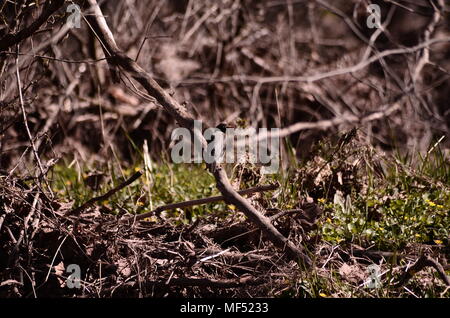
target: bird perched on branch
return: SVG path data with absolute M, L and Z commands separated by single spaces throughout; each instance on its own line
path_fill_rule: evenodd
M 237 128 L 235 126 L 224 122 L 221 122 L 223 123 L 219 123 L 215 128 L 219 130 L 212 136 L 211 135 L 211 139 L 208 143 L 208 146 L 214 146 L 214 150 L 213 148 L 211 155 L 214 156 L 216 161 L 220 163 L 224 163 L 226 159 L 225 157 L 226 153 L 226 137 L 227 129 Z M 218 149 L 219 153 L 215 154 Z M 217 144 L 212 144 L 215 143 Z
M 221 149 L 221 153 L 216 157 L 220 160 L 219 162 L 225 163 L 224 167 L 230 177 L 236 177 L 236 181 L 239 185 L 243 182 L 247 186 L 253 186 L 254 184 L 258 184 L 261 178 L 261 166 L 257 161 L 257 154 L 253 151 L 257 150 L 257 146 L 250 144 L 255 131 L 248 127 L 246 122 L 243 120 L 238 120 L 237 124 L 224 122 L 219 123 L 216 127 L 223 135 L 220 141 L 222 144 L 217 147 L 217 148 Z M 237 145 L 244 140 L 244 145 Z M 230 131 L 229 129 L 235 129 L 234 131 Z M 230 145 L 233 149 L 229 149 Z

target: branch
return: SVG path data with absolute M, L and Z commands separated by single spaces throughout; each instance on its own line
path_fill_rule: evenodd
M 314 129 L 324 130 L 343 124 L 365 123 L 384 118 L 389 116 L 400 109 L 402 99 L 407 95 L 401 94 L 395 98 L 394 102 L 382 106 L 380 110 L 371 113 L 363 117 L 360 117 L 352 114 L 348 114 L 330 119 L 313 122 L 298 122 L 286 127 L 281 128 L 274 132 L 260 133 L 250 137 L 250 140 L 241 140 L 236 143 L 236 147 L 241 147 L 250 142 L 258 142 L 270 138 L 282 138 L 303 130 Z
M 450 278 L 446 274 L 444 269 L 442 265 L 434 259 L 426 255 L 422 255 L 417 261 L 417 262 L 407 269 L 402 276 L 399 281 L 396 285 L 396 287 L 400 287 L 407 283 L 416 273 L 427 267 L 432 267 L 438 272 L 439 276 L 444 283 L 448 286 L 450 286 Z
M 48 18 L 64 4 L 64 0 L 53 0 L 50 4 L 47 2 L 40 16 L 31 24 L 27 27 L 21 30 L 15 34 L 8 34 L 0 39 L 0 51 L 5 50 L 14 45 L 31 36 L 39 29 L 42 24 L 46 22 Z
M 194 79 L 184 80 L 181 84 L 209 84 L 216 83 L 239 82 L 246 82 L 263 84 L 289 82 L 304 82 L 311 83 L 325 79 L 356 72 L 361 70 L 373 63 L 377 62 L 382 59 L 389 56 L 396 55 L 411 54 L 435 44 L 446 42 L 450 42 L 450 37 L 442 37 L 438 38 L 434 38 L 423 42 L 415 46 L 402 48 L 385 50 L 369 58 L 365 59 L 354 65 L 312 75 L 298 76 L 276 76 L 266 77 L 247 75 L 236 75 L 212 79 Z
M 214 202 L 219 201 L 225 200 L 225 196 L 213 196 L 211 197 L 203 198 L 194 200 L 179 202 L 158 207 L 152 211 L 140 214 L 139 215 L 130 217 L 128 220 L 135 220 L 133 221 L 141 220 L 145 218 L 153 215 L 158 214 L 164 211 L 178 208 L 182 208 Z M 239 194 L 242 195 L 252 194 L 257 192 L 261 192 L 278 189 L 279 184 L 272 184 L 270 185 L 266 185 L 254 187 L 247 189 L 238 191 Z
M 425 42 L 429 42 L 431 36 L 434 32 L 441 18 L 441 14 L 440 10 L 443 10 L 444 6 L 443 0 L 436 0 L 437 4 L 435 5 L 430 0 L 430 2 L 434 9 L 434 13 L 424 33 L 423 38 Z M 423 50 L 421 58 L 419 59 L 413 74 L 412 77 L 413 82 L 416 82 L 424 66 L 430 62 L 429 58 L 430 54 L 428 45 Z
M 74 209 L 68 212 L 67 215 L 76 215 L 80 213 L 84 210 L 91 206 L 96 202 L 105 200 L 112 196 L 113 195 L 139 178 L 142 174 L 143 173 L 139 171 L 135 173 L 135 174 L 125 181 L 118 186 L 112 189 L 103 195 L 92 198 L 77 208 Z
M 148 281 L 144 283 L 147 286 L 178 286 L 182 287 L 197 286 L 207 287 L 224 288 L 235 288 L 247 286 L 253 286 L 262 284 L 267 283 L 267 279 L 261 277 L 257 278 L 254 278 L 250 276 L 245 276 L 239 279 L 223 279 L 221 280 L 217 279 L 195 278 L 173 278 L 168 281 L 163 280 L 155 281 Z

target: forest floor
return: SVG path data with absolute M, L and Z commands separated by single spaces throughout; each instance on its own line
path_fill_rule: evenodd
M 283 158 L 284 168 L 277 174 L 261 175 L 257 167 L 250 164 L 241 164 L 228 167 L 233 184 L 241 189 L 270 184 L 276 189 L 247 196 L 256 209 L 271 217 L 278 230 L 296 244 L 303 245 L 314 262 L 313 268 L 307 269 L 283 256 L 283 252 L 267 241 L 236 207 L 221 201 L 152 213 L 142 220 L 135 220 L 133 216 L 152 211 L 164 205 L 219 195 L 213 177 L 206 170 L 204 165 L 172 164 L 167 160 L 153 163 L 145 152 L 140 152 L 133 165 L 123 166 L 118 159 L 94 167 L 63 159 L 50 168 L 45 178 L 1 177 L 2 208 L 6 211 L 0 220 L 2 247 L 0 257 L 0 297 L 26 296 L 129 297 L 145 296 L 230 297 L 449 297 L 448 274 L 450 214 L 450 168 L 448 156 L 437 144 L 431 146 L 425 157 L 417 155 L 384 155 L 363 144 L 353 134 L 343 134 L 340 138 L 323 140 L 315 146 L 311 158 L 301 163 L 290 150 Z M 70 263 L 80 267 L 81 282 L 74 288 Z M 51 189 L 52 197 L 45 193 L 42 189 Z

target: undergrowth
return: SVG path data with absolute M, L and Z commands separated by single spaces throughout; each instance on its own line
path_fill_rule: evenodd
M 278 181 L 281 188 L 264 194 L 259 202 L 261 208 L 285 210 L 298 207 L 301 200 L 314 200 L 324 212 L 312 234 L 327 244 L 344 249 L 354 246 L 384 251 L 399 252 L 419 246 L 435 246 L 443 248 L 446 260 L 448 256 L 450 219 L 450 171 L 449 158 L 436 142 L 426 154 L 385 155 L 357 141 L 353 133 L 343 135 L 338 141 L 326 140 L 319 143 L 309 159 L 304 161 L 297 160 L 294 153 L 283 159 L 288 161 L 287 168 L 274 175 L 259 175 L 257 166 L 243 165 L 234 167 L 232 181 L 241 188 Z M 214 179 L 206 170 L 204 165 L 171 164 L 167 159 L 155 164 L 144 156 L 131 165 L 122 168 L 114 163 L 99 164 L 95 167 L 62 161 L 53 170 L 51 181 L 53 190 L 57 196 L 76 206 L 90 198 L 106 192 L 115 187 L 138 170 L 143 171 L 143 176 L 136 182 L 104 201 L 97 203 L 101 212 L 116 214 L 137 214 L 150 211 L 161 205 L 218 195 Z M 358 288 L 344 280 L 337 272 L 325 277 L 316 270 L 293 278 L 284 290 L 271 292 L 277 297 L 369 297 L 414 296 L 433 297 L 440 296 L 443 290 L 433 284 L 424 286 L 419 279 L 413 280 L 407 292 L 393 292 L 387 285 L 377 291 Z M 162 217 L 176 224 L 188 224 L 211 215 L 221 219 L 238 212 L 234 206 L 218 202 L 165 212 Z M 157 223 L 159 219 L 151 217 L 146 220 Z

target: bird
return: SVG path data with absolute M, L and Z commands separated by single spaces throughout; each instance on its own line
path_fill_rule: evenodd
M 261 177 L 261 168 L 256 161 L 255 154 L 252 153 L 250 145 L 247 145 L 243 148 L 238 149 L 236 143 L 235 136 L 243 136 L 248 133 L 246 121 L 238 120 L 237 124 L 226 122 L 219 123 L 216 127 L 224 136 L 220 139 L 221 145 L 217 145 L 216 149 L 220 149 L 221 153 L 216 156 L 218 162 L 225 163 L 224 168 L 227 173 L 231 178 L 236 179 L 237 184 L 245 184 L 249 183 L 249 185 L 257 184 Z M 240 131 L 234 131 L 232 132 L 228 129 L 240 129 Z M 233 138 L 232 142 L 227 142 L 227 138 Z M 233 145 L 233 149 L 228 149 L 229 145 Z M 231 133 L 228 136 L 227 133 Z
M 319 217 L 323 214 L 323 210 L 315 203 L 313 202 L 312 198 L 308 198 L 305 200 L 301 200 L 299 204 L 299 208 L 303 211 L 299 216 L 299 221 L 305 231 L 310 231 L 316 228 L 318 228 L 317 227 L 316 223 Z
M 215 127 L 218 131 L 211 136 L 211 140 L 208 142 L 208 146 L 210 146 L 213 148 L 211 152 L 211 154 L 214 158 L 216 162 L 221 163 L 225 162 L 226 141 L 226 137 L 227 129 L 230 129 L 237 128 L 233 125 L 225 122 L 221 122 Z M 221 138 L 216 138 L 218 137 L 218 133 L 222 134 Z M 221 151 L 216 155 L 215 151 L 217 150 Z

